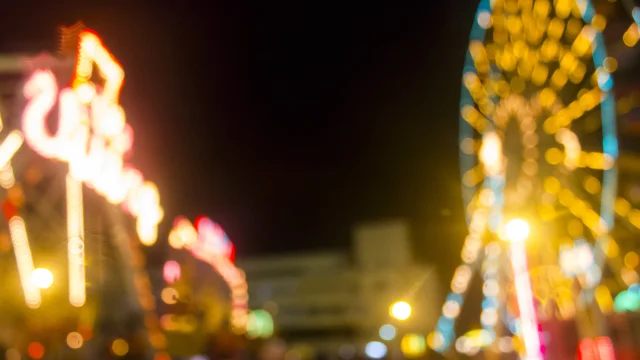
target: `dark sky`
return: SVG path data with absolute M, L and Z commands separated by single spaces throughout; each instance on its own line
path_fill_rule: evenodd
M 350 226 L 359 221 L 401 216 L 411 221 L 420 256 L 445 267 L 446 274 L 458 255 L 464 233 L 457 154 L 459 84 L 467 40 L 477 1 L 422 1 L 388 7 L 370 2 L 345 7 L 345 2 L 306 2 L 288 3 L 208 2 L 201 8 L 181 8 L 137 3 L 126 7 L 93 5 L 61 6 L 4 10 L 0 27 L 1 50 L 54 49 L 57 26 L 81 20 L 98 32 L 125 69 L 126 81 L 121 100 L 136 134 L 133 161 L 160 189 L 169 224 L 175 215 L 207 214 L 225 228 L 237 246 L 238 255 L 348 246 Z

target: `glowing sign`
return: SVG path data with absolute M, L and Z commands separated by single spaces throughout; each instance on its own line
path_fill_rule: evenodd
M 81 33 L 77 64 L 72 88 L 65 88 L 59 91 L 55 76 L 48 70 L 39 70 L 33 73 L 24 87 L 24 94 L 28 100 L 22 119 L 26 142 L 32 148 L 43 156 L 68 163 L 71 177 L 86 184 L 108 199 L 111 203 L 124 205 L 125 210 L 137 218 L 137 229 L 141 242 L 146 245 L 152 245 L 157 237 L 157 226 L 163 216 L 157 189 L 153 183 L 144 181 L 139 171 L 123 163 L 123 156 L 132 146 L 133 132 L 126 123 L 124 111 L 118 103 L 118 96 L 124 75 L 120 66 L 103 46 L 99 38 L 91 32 L 85 31 Z M 48 115 L 56 103 L 56 95 L 59 106 L 58 129 L 55 134 L 49 134 L 46 124 Z M 90 82 L 94 63 L 105 81 L 101 88 Z

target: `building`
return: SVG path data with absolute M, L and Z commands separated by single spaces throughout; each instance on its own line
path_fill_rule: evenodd
M 296 349 L 302 356 L 320 353 L 331 356 L 341 354 L 344 358 L 355 352 L 362 352 L 366 343 L 373 340 L 380 340 L 378 333 L 380 326 L 387 323 L 395 324 L 400 334 L 411 332 L 426 335 L 431 330 L 439 312 L 441 301 L 434 270 L 413 261 L 408 227 L 404 222 L 398 220 L 363 224 L 353 227 L 351 251 L 315 252 L 253 258 L 238 259 L 238 265 L 245 271 L 249 288 L 250 309 L 265 308 L 273 313 L 276 326 L 276 334 L 286 340 L 290 348 Z M 389 308 L 392 303 L 403 299 L 412 305 L 412 316 L 404 322 L 390 319 Z

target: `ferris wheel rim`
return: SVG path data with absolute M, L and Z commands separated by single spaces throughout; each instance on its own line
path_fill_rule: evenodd
M 600 103 L 600 122 L 602 126 L 602 140 L 603 152 L 616 161 L 618 156 L 618 142 L 616 126 L 616 119 L 615 100 L 613 92 L 609 89 Z M 458 141 L 460 176 L 464 176 L 465 172 L 474 167 L 478 163 L 474 155 L 470 155 L 462 151 L 460 144 L 465 138 L 473 138 L 473 128 L 462 116 L 461 111 L 464 106 L 469 105 L 474 106 L 475 103 L 468 90 L 463 83 L 461 90 L 459 109 L 460 114 L 458 122 L 460 127 Z M 613 227 L 615 212 L 614 205 L 617 189 L 617 169 L 615 165 L 610 168 L 603 170 L 603 184 L 600 199 L 601 206 L 599 212 L 609 229 Z M 478 16 L 484 12 L 493 14 L 492 0 L 481 0 L 476 11 L 468 43 L 479 41 L 484 43 L 488 29 L 483 28 L 478 21 Z M 602 31 L 596 31 L 594 42 L 596 46 L 591 57 L 595 68 L 602 67 L 604 60 L 607 56 L 607 52 Z M 469 187 L 461 182 L 461 187 L 467 224 L 469 226 L 470 219 L 469 206 L 477 192 L 476 187 Z M 582 20 L 588 24 L 595 14 L 591 0 L 583 0 L 584 6 L 582 10 Z M 469 50 L 467 46 L 462 73 L 472 72 L 477 74 L 477 70 Z M 608 87 L 613 88 L 613 79 Z M 488 179 L 484 177 L 483 184 Z

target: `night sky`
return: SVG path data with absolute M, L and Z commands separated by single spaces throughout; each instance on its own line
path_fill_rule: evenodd
M 58 26 L 81 20 L 101 35 L 107 47 L 123 65 L 126 75 L 121 101 L 136 133 L 132 162 L 160 188 L 167 226 L 178 213 L 192 218 L 204 213 L 222 225 L 236 244 L 238 256 L 317 249 L 347 248 L 352 224 L 360 221 L 402 217 L 411 221 L 419 257 L 440 266 L 442 274 L 449 274 L 457 258 L 465 231 L 460 194 L 457 147 L 460 80 L 466 45 L 477 1 L 422 1 L 387 7 L 369 2 L 345 8 L 344 2 L 251 5 L 246 2 L 204 2 L 200 9 L 136 3 L 127 7 L 88 5 L 49 6 L 23 10 L 5 9 L 0 24 L 0 51 L 53 50 L 55 46 Z

